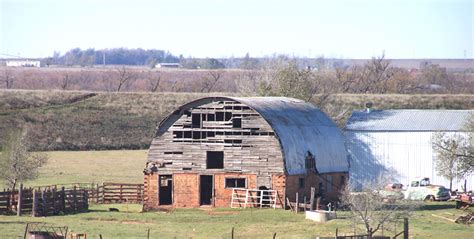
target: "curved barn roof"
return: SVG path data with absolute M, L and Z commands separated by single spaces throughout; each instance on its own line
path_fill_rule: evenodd
M 236 97 L 206 97 L 188 103 L 180 107 L 161 122 L 158 128 L 157 137 L 166 132 L 181 115 L 188 109 L 216 101 L 231 100 L 239 102 L 252 108 L 260 114 L 269 124 L 273 129 L 280 142 L 285 163 L 287 173 L 291 175 L 296 174 L 302 174 L 306 172 L 305 165 L 305 158 L 309 152 L 314 155 L 318 172 L 322 173 L 333 172 L 347 172 L 349 167 L 342 133 L 332 120 L 317 108 L 311 104 L 297 99 L 282 97 L 248 97 L 244 98 Z

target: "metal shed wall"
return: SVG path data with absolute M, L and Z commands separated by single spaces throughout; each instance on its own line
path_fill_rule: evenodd
M 347 143 L 346 143 L 350 156 L 350 179 L 360 184 L 365 181 L 376 180 L 379 175 L 390 176 L 394 180 L 406 185 L 412 180 L 417 177 L 430 177 L 432 184 L 442 185 L 449 188 L 449 181 L 442 177 L 436 174 L 435 166 L 436 154 L 432 147 L 432 139 L 435 132 L 375 132 L 353 131 L 345 131 Z M 467 178 L 467 190 L 474 190 L 474 174 L 470 174 Z M 453 190 L 457 189 L 461 190 L 461 186 L 465 181 L 453 180 Z M 447 132 L 447 136 L 459 134 L 467 138 L 467 133 L 463 132 Z

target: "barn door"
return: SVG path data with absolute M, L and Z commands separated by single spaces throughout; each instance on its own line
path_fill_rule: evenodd
M 172 203 L 172 196 L 173 188 L 172 175 L 160 175 L 159 178 L 159 195 L 158 193 L 159 199 L 159 205 L 171 205 Z
M 200 205 L 212 205 L 213 191 L 213 176 L 211 175 L 200 175 Z

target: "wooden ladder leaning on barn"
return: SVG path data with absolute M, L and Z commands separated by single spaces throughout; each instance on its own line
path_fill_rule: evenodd
M 265 207 L 269 207 L 276 208 L 277 192 L 276 190 L 256 190 L 248 189 L 232 188 L 232 193 L 231 208 L 235 208 L 258 207 L 262 208 Z

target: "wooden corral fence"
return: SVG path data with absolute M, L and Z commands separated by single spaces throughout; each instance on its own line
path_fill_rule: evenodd
M 88 199 L 88 191 L 86 190 L 75 187 L 71 188 L 67 188 L 61 187 L 58 191 L 54 188 L 50 189 L 24 188 L 20 186 L 19 190 L 11 191 L 13 190 L 3 190 L 0 194 L 0 214 L 8 215 L 15 214 L 19 216 L 23 214 L 31 214 L 33 217 L 38 216 L 45 216 L 67 214 L 87 211 L 89 206 Z
M 88 196 L 89 203 L 105 204 L 114 203 L 137 203 L 141 204 L 143 199 L 143 184 L 121 183 L 105 182 L 101 184 L 97 183 L 78 183 L 66 184 L 48 185 L 39 187 L 37 188 L 44 189 L 54 189 L 58 190 L 62 187 L 74 187 L 82 189 L 88 192 Z
M 104 183 L 101 185 L 97 184 L 92 193 L 92 190 L 90 195 L 92 195 L 91 199 L 96 203 L 108 204 L 109 203 L 143 203 L 143 184 L 119 183 Z

